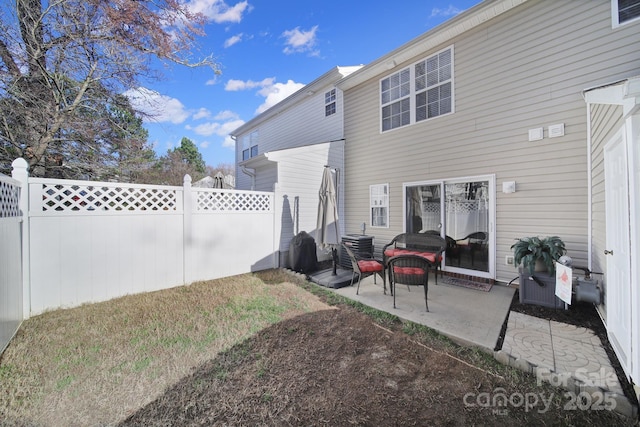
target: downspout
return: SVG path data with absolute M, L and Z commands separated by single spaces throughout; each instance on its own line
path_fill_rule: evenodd
M 587 255 L 588 261 L 588 268 L 592 270 L 592 247 L 593 221 L 592 217 L 593 213 L 592 200 L 593 196 L 592 181 L 592 158 L 591 147 L 592 143 L 591 134 L 592 131 L 591 126 L 591 103 L 587 102 L 587 170 L 588 202 L 588 233 L 587 237 L 588 247 L 588 251 Z
M 241 168 L 243 173 L 251 177 L 251 190 L 254 191 L 255 191 L 255 180 L 256 174 L 255 169 L 249 169 L 245 167 L 247 166 L 242 165 Z

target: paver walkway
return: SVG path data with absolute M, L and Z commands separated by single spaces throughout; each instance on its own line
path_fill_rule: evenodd
M 497 360 L 535 375 L 541 381 L 545 381 L 574 393 L 574 396 L 585 396 L 587 392 L 594 403 L 599 403 L 605 408 L 612 408 L 617 412 L 630 417 L 637 417 L 637 409 L 625 396 L 619 380 L 599 337 L 590 329 L 539 318 L 511 311 L 509 317 L 502 348 L 494 354 Z

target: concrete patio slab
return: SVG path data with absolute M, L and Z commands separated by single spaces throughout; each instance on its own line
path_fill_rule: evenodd
M 374 284 L 373 275 L 364 279 L 360 285 L 359 295 L 355 295 L 357 285 L 336 289 L 336 293 L 374 308 L 394 314 L 401 318 L 430 327 L 449 337 L 460 344 L 477 346 L 492 354 L 497 343 L 503 323 L 506 319 L 515 289 L 496 285 L 488 292 L 440 283 L 435 286 L 435 280 L 430 279 L 428 294 L 429 313 L 426 309 L 423 288 L 397 285 L 396 308 L 393 308 L 393 298 L 388 289 L 385 296 L 381 279 L 377 277 L 377 284 Z

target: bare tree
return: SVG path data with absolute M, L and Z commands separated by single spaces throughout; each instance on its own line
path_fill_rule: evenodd
M 8 162 L 19 156 L 26 157 L 33 175 L 43 176 L 80 152 L 90 159 L 89 154 L 98 157 L 109 151 L 99 144 L 111 141 L 104 138 L 110 115 L 106 112 L 113 106 L 119 108 L 116 96 L 128 89 L 138 87 L 140 79 L 156 77 L 150 66 L 151 57 L 188 66 L 209 66 L 218 73 L 217 66 L 210 57 L 193 61 L 195 38 L 203 33 L 204 16 L 191 12 L 183 1 L 174 0 L 16 0 L 14 6 L 0 8 L 0 168 L 6 168 Z

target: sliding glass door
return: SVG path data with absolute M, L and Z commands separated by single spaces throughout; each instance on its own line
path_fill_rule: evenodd
M 404 184 L 405 204 L 405 228 L 406 232 L 436 233 L 447 239 L 447 248 L 443 268 L 447 271 L 457 272 L 482 277 L 494 278 L 494 234 L 493 225 L 495 221 L 495 179 L 492 175 Z

